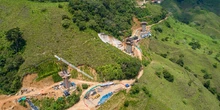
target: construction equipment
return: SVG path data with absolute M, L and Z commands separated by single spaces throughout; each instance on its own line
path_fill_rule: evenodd
M 92 77 L 86 73 L 82 71 L 75 66 L 68 62 L 64 59 L 59 57 L 56 55 L 53 56 L 55 57 L 59 60 L 63 62 L 71 67 L 75 69 L 79 72 L 91 79 L 93 80 L 93 77 Z
M 99 98 L 100 96 L 100 94 L 96 94 L 93 96 L 92 97 L 93 100 Z

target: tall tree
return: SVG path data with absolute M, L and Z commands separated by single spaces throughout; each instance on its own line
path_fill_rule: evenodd
M 18 27 L 16 28 L 10 29 L 10 30 L 6 32 L 6 36 L 7 40 L 12 42 L 11 48 L 14 52 L 15 53 L 16 53 L 22 50 L 26 44 L 26 42 L 22 37 L 22 33 Z

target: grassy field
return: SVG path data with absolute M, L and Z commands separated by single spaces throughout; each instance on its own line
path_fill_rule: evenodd
M 10 29 L 15 27 L 19 27 L 23 33 L 24 38 L 27 42 L 25 50 L 23 54 L 25 61 L 21 67 L 19 73 L 23 74 L 27 72 L 28 68 L 34 65 L 38 65 L 39 63 L 52 58 L 56 54 L 61 57 L 65 59 L 71 63 L 75 65 L 80 65 L 84 64 L 95 68 L 102 65 L 109 64 L 115 64 L 115 55 L 127 58 L 130 57 L 119 50 L 109 45 L 104 44 L 98 37 L 97 33 L 88 29 L 82 32 L 78 28 L 75 24 L 71 23 L 68 29 L 62 28 L 62 16 L 65 15 L 69 16 L 71 19 L 71 15 L 68 11 L 68 2 L 56 3 L 52 3 L 48 2 L 44 3 L 37 2 L 33 2 L 26 0 L 12 1 L 14 0 L 1 0 L 0 7 L 0 33 L 2 34 L 6 31 Z M 57 8 L 60 3 L 64 8 Z
M 178 22 L 171 18 L 168 19 L 168 20 L 152 28 L 159 27 L 161 27 L 163 31 L 162 33 L 158 32 L 154 32 L 157 39 L 153 38 L 151 39 L 149 48 L 154 52 L 158 54 L 167 54 L 167 59 L 173 58 L 177 60 L 177 58 L 178 60 L 180 55 L 183 55 L 184 67 L 187 67 L 191 69 L 192 73 L 197 74 L 198 78 L 202 81 L 204 81 L 203 76 L 205 74 L 200 71 L 203 69 L 205 70 L 214 77 L 210 80 L 212 81 L 214 86 L 216 86 L 218 91 L 220 91 L 219 81 L 218 78 L 220 78 L 219 74 L 218 73 L 220 70 L 220 68 L 215 68 L 214 69 L 213 64 L 217 63 L 217 65 L 219 65 L 219 61 L 215 60 L 215 56 L 220 52 L 219 48 L 220 50 L 219 40 L 214 40 L 210 38 L 210 37 L 203 34 L 199 31 L 184 24 Z M 189 43 L 193 41 L 193 40 L 199 42 L 201 46 L 201 48 L 199 49 L 193 50 L 189 44 Z M 166 22 L 170 24 L 171 28 L 166 27 Z M 167 41 L 163 41 L 163 39 L 168 39 Z M 214 41 L 218 43 L 217 44 L 212 42 Z
M 156 54 L 151 54 L 153 60 L 152 63 L 145 68 L 143 76 L 139 79 L 137 84 L 140 89 L 139 93 L 135 95 L 131 95 L 130 93 L 121 92 L 113 96 L 112 98 L 99 108 L 100 110 L 105 109 L 113 110 L 117 109 L 124 110 L 162 110 L 160 109 L 167 110 L 172 110 L 170 109 L 180 110 L 184 109 L 191 110 L 199 109 L 204 110 L 208 109 L 211 110 L 215 110 L 220 109 L 219 102 L 214 95 L 205 88 L 200 80 L 193 75 L 186 72 L 183 68 Z M 168 70 L 174 77 L 174 83 L 169 82 L 162 77 L 160 78 L 154 73 L 157 71 L 161 71 L 164 69 Z M 143 92 L 142 87 L 146 87 L 149 91 L 151 95 L 150 97 Z M 124 104 L 125 100 L 129 102 L 129 106 L 125 108 Z M 189 86 L 188 81 L 193 80 L 192 84 Z

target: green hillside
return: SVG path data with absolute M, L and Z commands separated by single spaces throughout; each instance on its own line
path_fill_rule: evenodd
M 104 104 L 100 106 L 101 110 L 160 110 L 216 110 L 220 109 L 220 36 L 219 1 L 215 0 L 208 2 L 208 0 L 165 0 L 161 5 L 150 3 L 146 4 L 144 8 L 138 7 L 133 0 L 69 0 L 69 2 L 62 2 L 68 0 L 0 0 L 0 94 L 14 94 L 22 87 L 21 82 L 24 75 L 28 74 L 37 73 L 38 75 L 37 81 L 52 75 L 55 82 L 62 80 L 56 73 L 66 66 L 53 57 L 57 55 L 65 59 L 74 65 L 79 66 L 86 72 L 89 72 L 88 67 L 94 68 L 97 72 L 97 81 L 107 81 L 117 79 L 128 79 L 135 78 L 143 62 L 144 72 L 142 77 L 135 82 L 130 91 L 120 91 Z M 97 32 L 104 32 L 121 39 L 130 35 L 133 17 L 137 17 L 139 21 L 146 21 L 150 24 L 154 24 L 163 19 L 163 21 L 150 27 L 152 35 L 150 38 L 142 39 L 139 44 L 143 54 L 143 61 L 141 61 L 122 52 L 118 49 L 108 44 L 103 43 L 99 38 Z M 78 102 L 79 96 L 72 95 L 77 99 L 70 102 L 67 106 L 62 102 L 51 99 L 45 99 L 34 102 L 38 105 L 43 105 L 49 109 L 58 109 L 67 108 Z M 76 77 L 77 73 L 73 70 L 72 77 Z M 69 101 L 72 97 L 64 99 Z M 55 102 L 51 106 L 49 102 Z
M 152 27 L 153 31 L 152 30 L 153 36 L 149 39 L 145 39 L 141 41 L 142 50 L 145 56 L 152 59 L 151 63 L 144 70 L 144 74 L 132 88 L 136 88 L 134 93 L 132 89 L 129 93 L 123 92 L 119 93 L 116 95 L 99 109 L 125 109 L 132 110 L 136 109 L 140 110 L 145 109 L 152 109 L 159 110 L 163 109 L 167 110 L 171 109 L 180 110 L 184 109 L 191 110 L 197 109 L 206 110 L 206 109 L 215 110 L 220 109 L 217 93 L 219 94 L 220 90 L 219 74 L 220 68 L 214 65 L 220 65 L 220 62 L 215 58 L 219 55 L 220 49 L 219 40 L 214 40 L 208 36 L 205 35 L 196 29 L 191 27 L 176 20 L 171 16 L 166 20 L 159 24 Z M 170 75 L 165 74 L 166 70 Z M 120 101 L 124 103 L 115 103 Z M 206 83 L 210 81 L 210 85 Z M 209 85 L 208 87 L 204 85 L 206 84 Z M 171 75 L 173 78 L 173 83 L 172 80 Z
M 94 31 L 88 28 L 81 32 L 77 25 L 72 22 L 72 15 L 69 11 L 68 2 L 36 2 L 25 0 L 14 1 L 12 0 L 0 0 L 0 28 L 1 42 L 5 42 L 5 32 L 13 28 L 18 27 L 22 33 L 22 37 L 26 40 L 26 45 L 23 53 L 21 54 L 25 61 L 20 67 L 17 75 L 22 77 L 24 74 L 31 73 L 40 73 L 40 79 L 57 72 L 59 69 L 56 65 L 57 61 L 54 57 L 55 54 L 67 60 L 71 63 L 75 65 L 84 65 L 89 66 L 95 69 L 103 69 L 107 71 L 112 71 L 109 69 L 113 68 L 117 68 L 119 69 L 112 74 L 108 73 L 103 73 L 106 80 L 111 79 L 115 79 L 115 74 L 119 74 L 118 79 L 128 78 L 135 75 L 139 70 L 140 66 L 140 61 L 129 56 L 112 46 L 104 43 L 98 38 L 97 32 Z M 11 91 L 4 91 L 4 93 L 14 93 L 19 87 L 15 90 Z M 101 78 L 97 77 L 99 81 L 103 81 L 103 77 Z M 121 66 L 123 66 L 126 65 L 126 67 L 122 70 Z M 111 68 L 104 68 L 106 66 L 111 67 Z M 10 78 L 5 81 L 6 84 Z M 5 54 L 1 52 L 1 56 Z M 19 83 L 19 79 L 15 83 Z M 66 28 L 66 22 L 68 26 Z M 3 82 L 2 85 L 6 85 Z M 2 81 L 4 78 L 2 76 Z
M 173 14 L 177 19 L 191 26 L 196 28 L 202 32 L 202 33 L 207 35 L 214 39 L 219 39 L 220 31 L 220 25 L 219 18 L 220 20 L 219 14 L 220 16 L 219 10 L 220 4 L 219 0 L 177 0 L 166 0 L 160 5 Z

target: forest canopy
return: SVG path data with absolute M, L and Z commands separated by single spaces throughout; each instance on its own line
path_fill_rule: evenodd
M 78 26 L 81 31 L 86 29 L 87 28 L 93 29 L 97 32 L 104 32 L 114 36 L 114 37 L 118 38 L 121 36 L 129 37 L 131 34 L 132 19 L 135 15 L 135 17 L 140 18 L 143 20 L 143 18 L 150 14 L 148 10 L 143 8 L 137 7 L 136 6 L 136 2 L 133 0 L 69 0 L 69 3 L 70 11 L 73 15 L 73 22 Z
M 21 77 L 17 75 L 17 73 L 21 64 L 25 61 L 24 60 L 21 54 L 26 44 L 26 42 L 23 38 L 22 35 L 23 35 L 19 28 L 15 28 L 8 30 L 5 34 L 5 35 L 0 37 L 1 39 L 5 39 L 7 43 L 8 44 L 2 45 L 0 45 L 1 50 L 0 51 L 0 89 L 0 93 L 13 93 L 17 92 L 18 88 L 19 90 L 21 86 L 21 80 L 20 82 Z

